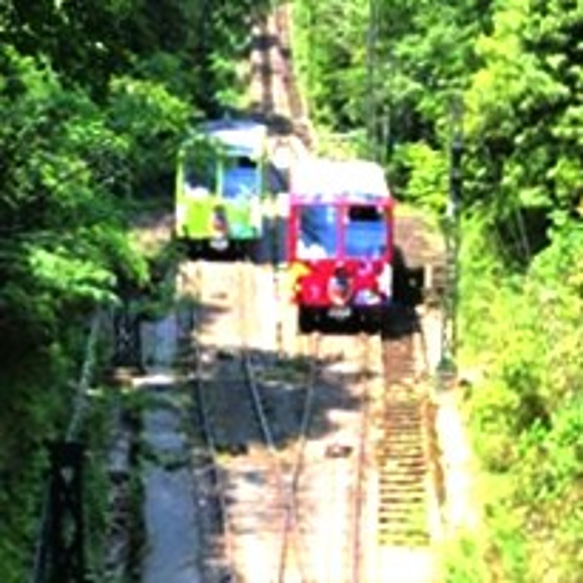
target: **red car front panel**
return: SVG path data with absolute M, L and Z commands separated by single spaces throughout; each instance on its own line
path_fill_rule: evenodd
M 287 240 L 288 259 L 293 280 L 293 301 L 302 306 L 318 308 L 331 308 L 345 306 L 361 308 L 386 305 L 390 302 L 392 285 L 393 227 L 392 200 L 388 198 L 371 203 L 355 202 L 343 196 L 326 202 L 305 197 L 292 197 L 291 204 Z M 308 226 L 303 218 L 315 215 L 317 220 Z

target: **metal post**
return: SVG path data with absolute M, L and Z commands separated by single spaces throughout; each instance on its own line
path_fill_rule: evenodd
M 140 319 L 135 308 L 135 302 L 127 297 L 122 297 L 122 304 L 116 311 L 114 315 L 114 337 L 115 345 L 113 359 L 113 366 L 116 368 L 128 368 L 140 371 L 142 367 L 141 358 L 141 346 Z
M 367 135 L 369 155 L 372 160 L 378 161 L 379 154 L 378 139 L 378 110 L 376 86 L 377 49 L 378 23 L 379 13 L 377 0 L 369 0 L 369 11 L 366 44 L 367 52 L 367 88 L 365 117 L 367 125 Z
M 460 205 L 463 181 L 462 171 L 463 141 L 462 118 L 462 102 L 458 101 L 453 112 L 452 129 L 452 140 L 450 148 L 450 165 L 449 198 L 444 224 L 446 248 L 446 283 L 442 303 L 441 358 L 437 368 L 441 378 L 450 377 L 456 374 L 457 370 L 458 326 L 457 320 L 458 312 L 458 304 L 460 225 Z
M 82 498 L 82 474 L 84 450 L 83 445 L 77 442 L 56 442 L 51 448 L 51 472 L 50 495 L 51 517 L 47 543 L 49 550 L 48 583 L 82 583 L 86 581 L 84 543 L 84 522 Z

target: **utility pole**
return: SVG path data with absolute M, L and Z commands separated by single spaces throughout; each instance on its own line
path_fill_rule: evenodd
M 377 82 L 377 50 L 378 28 L 379 13 L 378 0 L 369 0 L 369 12 L 366 44 L 367 50 L 367 84 L 366 107 L 365 115 L 367 126 L 367 136 L 369 155 L 372 160 L 378 161 L 379 156 L 378 131 L 378 123 Z
M 460 218 L 460 206 L 463 182 L 462 167 L 462 159 L 464 147 L 463 140 L 463 103 L 458 97 L 453 105 L 452 118 L 452 135 L 450 149 L 449 195 L 444 225 L 446 252 L 446 273 L 445 288 L 442 301 L 441 357 L 438 366 L 438 372 L 441 380 L 451 379 L 457 372 L 458 324 L 459 276 Z

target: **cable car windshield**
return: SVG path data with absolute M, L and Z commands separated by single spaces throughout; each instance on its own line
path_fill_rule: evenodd
M 250 198 L 259 194 L 257 171 L 255 168 L 244 167 L 246 168 L 237 167 L 226 170 L 224 177 L 223 191 L 223 196 L 228 199 L 246 198 Z
M 352 206 L 347 209 L 345 220 L 345 251 L 346 255 L 354 257 L 363 257 L 370 258 L 381 257 L 386 250 L 387 243 L 388 225 L 385 219 L 385 214 L 384 209 L 373 206 L 364 206 Z
M 299 221 L 299 235 L 297 245 L 297 257 L 303 259 L 319 259 L 335 256 L 337 251 L 337 224 L 338 208 L 327 205 L 309 205 L 300 208 Z
M 242 199 L 249 198 L 260 195 L 260 182 L 258 178 L 259 169 L 257 163 L 251 159 L 245 156 L 235 156 L 225 159 L 223 182 L 223 196 L 227 199 Z

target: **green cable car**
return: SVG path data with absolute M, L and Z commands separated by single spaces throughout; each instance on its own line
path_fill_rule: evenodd
M 274 177 L 267 158 L 267 126 L 250 120 L 218 120 L 205 123 L 190 139 L 186 140 L 179 152 L 176 177 L 176 207 L 175 226 L 176 236 L 187 243 L 195 254 L 211 249 L 217 252 L 233 251 L 247 255 L 264 234 L 264 209 L 274 190 Z

